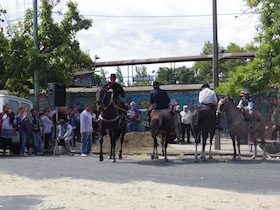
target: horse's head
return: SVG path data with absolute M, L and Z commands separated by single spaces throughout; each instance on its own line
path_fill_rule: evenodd
M 234 102 L 233 101 L 230 97 L 226 96 L 226 97 L 221 98 L 218 103 L 216 114 L 216 115 L 220 115 L 228 110 L 230 104 Z
M 113 96 L 112 88 L 111 90 L 106 89 L 108 88 L 103 88 L 101 87 L 97 89 L 96 95 L 96 99 L 97 107 L 98 111 L 101 111 L 107 109 L 112 102 Z

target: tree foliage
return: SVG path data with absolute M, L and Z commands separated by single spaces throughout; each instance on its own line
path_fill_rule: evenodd
M 260 15 L 260 23 L 257 29 L 258 34 L 255 40 L 256 44 L 259 45 L 256 55 L 255 59 L 245 67 L 236 69 L 235 71 L 231 73 L 231 77 L 229 77 L 229 83 L 218 88 L 222 91 L 229 94 L 237 93 L 241 88 L 248 88 L 252 93 L 256 93 L 275 87 L 278 91 L 280 87 L 279 76 L 280 78 L 280 17 L 279 13 L 280 9 L 280 5 L 278 0 L 246 0 L 249 7 L 256 13 Z
M 148 77 L 150 76 L 147 71 L 147 68 L 144 66 L 136 66 L 135 70 L 136 74 L 135 77 Z M 137 81 L 133 84 L 136 86 L 141 86 L 150 85 L 150 82 L 148 81 Z
M 80 30 L 87 29 L 92 25 L 92 19 L 87 19 L 80 15 L 77 9 L 77 4 L 71 1 L 67 2 L 67 11 L 63 16 L 62 22 L 55 22 L 52 16 L 53 5 L 47 0 L 42 0 L 40 11 L 40 23 L 38 27 L 38 40 L 39 46 L 38 48 L 34 47 L 33 32 L 33 10 L 27 10 L 24 21 L 16 24 L 12 29 L 13 35 L 9 42 L 9 57 L 7 66 L 0 84 L 5 84 L 5 87 L 10 91 L 22 96 L 29 96 L 29 84 L 25 81 L 29 81 L 33 85 L 33 78 L 35 69 L 39 70 L 39 85 L 42 89 L 46 89 L 48 83 L 52 82 L 63 83 L 68 86 L 73 79 L 75 71 L 83 69 L 91 69 L 93 65 L 93 62 L 89 56 L 81 50 L 76 35 Z

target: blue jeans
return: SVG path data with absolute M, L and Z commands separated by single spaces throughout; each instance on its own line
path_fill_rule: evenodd
M 39 133 L 33 133 L 32 136 L 33 136 L 33 140 L 35 148 L 35 152 L 41 152 L 41 134 Z
M 22 130 L 19 131 L 21 144 L 21 152 L 24 153 L 25 151 L 26 146 L 29 135 L 27 131 L 22 129 Z
M 89 154 L 91 152 L 92 142 L 92 133 L 90 132 L 86 132 L 81 134 L 82 138 L 81 146 L 80 151 L 81 149 L 81 154 Z

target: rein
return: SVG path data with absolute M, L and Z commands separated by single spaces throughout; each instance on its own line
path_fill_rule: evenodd
M 117 120 L 118 118 L 119 120 L 119 116 L 118 114 L 115 118 L 111 119 L 107 119 L 105 118 L 100 114 L 97 121 L 102 120 L 106 122 L 113 122 Z
M 112 92 L 110 100 L 108 104 L 104 109 L 105 110 L 109 108 L 109 107 L 112 103 L 113 99 L 113 94 Z

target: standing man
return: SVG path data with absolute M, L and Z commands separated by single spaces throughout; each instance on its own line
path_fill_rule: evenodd
M 175 107 L 174 116 L 174 125 L 175 131 L 177 142 L 178 145 L 181 141 L 181 117 L 180 112 L 181 108 L 180 105 L 178 105 Z
M 52 132 L 54 124 L 53 123 L 50 113 L 51 113 L 51 109 L 48 107 L 44 109 L 43 114 L 41 117 L 41 121 L 43 126 L 44 144 L 44 148 L 47 149 L 49 149 L 52 144 Z
M 90 154 L 92 145 L 92 129 L 93 131 L 92 122 L 92 114 L 91 116 L 92 105 L 90 104 L 86 104 L 85 107 L 84 111 L 80 114 L 80 125 L 81 141 L 81 149 L 80 147 L 81 152 L 81 156 L 84 157 Z
M 39 118 L 38 113 L 39 112 L 35 109 L 32 109 L 31 111 L 32 129 L 31 136 L 33 140 L 35 153 L 38 155 L 43 155 L 43 153 L 41 151 L 41 145 L 42 133 L 41 135 L 42 127 L 42 123 Z
M 138 119 L 142 120 L 139 118 L 140 112 L 136 108 L 136 104 L 133 100 L 130 104 L 130 109 L 129 109 L 127 114 L 128 118 L 128 132 L 132 132 L 137 131 L 138 125 L 139 123 Z
M 182 120 L 180 121 L 182 122 L 181 127 L 182 141 L 184 144 L 185 140 L 185 133 L 187 130 L 187 142 L 188 144 L 192 143 L 190 141 L 190 133 L 192 133 L 191 122 L 191 115 L 192 115 L 191 111 L 188 110 L 188 106 L 184 104 L 183 109 L 180 113 L 181 117 Z
M 149 124 L 150 126 L 150 115 L 152 110 L 155 109 L 169 109 L 170 98 L 169 97 L 166 91 L 167 90 L 162 90 L 159 86 L 159 82 L 155 81 L 154 83 L 153 81 L 153 86 L 154 90 L 150 92 L 150 104 L 152 105 L 151 109 L 150 107 L 147 114 Z

